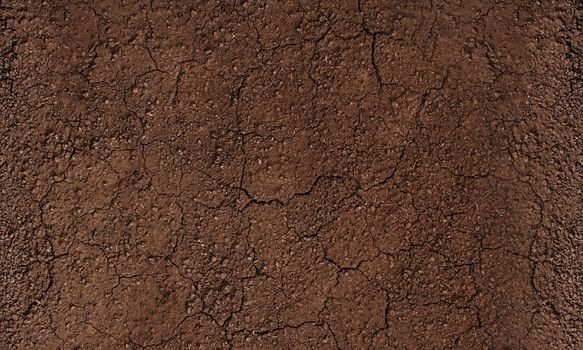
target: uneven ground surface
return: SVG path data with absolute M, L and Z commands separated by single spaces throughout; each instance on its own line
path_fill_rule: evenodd
M 7 1 L 0 2 L 0 349 L 583 349 L 583 124 L 583 6 L 580 1 L 299 1 L 295 2 L 217 1 Z

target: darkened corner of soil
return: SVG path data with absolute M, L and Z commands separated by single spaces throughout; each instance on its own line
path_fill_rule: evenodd
M 1 0 L 0 5 L 0 349 L 545 349 L 583 350 L 583 3 L 571 0 L 446 1 L 442 0 L 262 1 L 35 1 Z

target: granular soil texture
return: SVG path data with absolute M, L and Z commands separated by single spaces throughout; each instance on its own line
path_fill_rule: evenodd
M 0 253 L 0 349 L 583 349 L 583 6 L 581 1 L 422 1 L 371 0 L 335 1 L 3 1 L 0 5 Z

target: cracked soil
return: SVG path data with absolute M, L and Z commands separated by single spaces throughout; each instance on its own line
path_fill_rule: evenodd
M 0 9 L 0 349 L 583 349 L 583 3 L 578 0 L 521 0 L 181 1 L 49 1 L 1 0 Z

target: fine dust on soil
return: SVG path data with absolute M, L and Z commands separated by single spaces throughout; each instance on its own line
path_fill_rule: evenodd
M 366 0 L 342 1 L 2 1 L 0 5 L 0 243 L 0 349 L 583 349 L 583 77 L 583 6 L 581 1 L 394 1 Z

